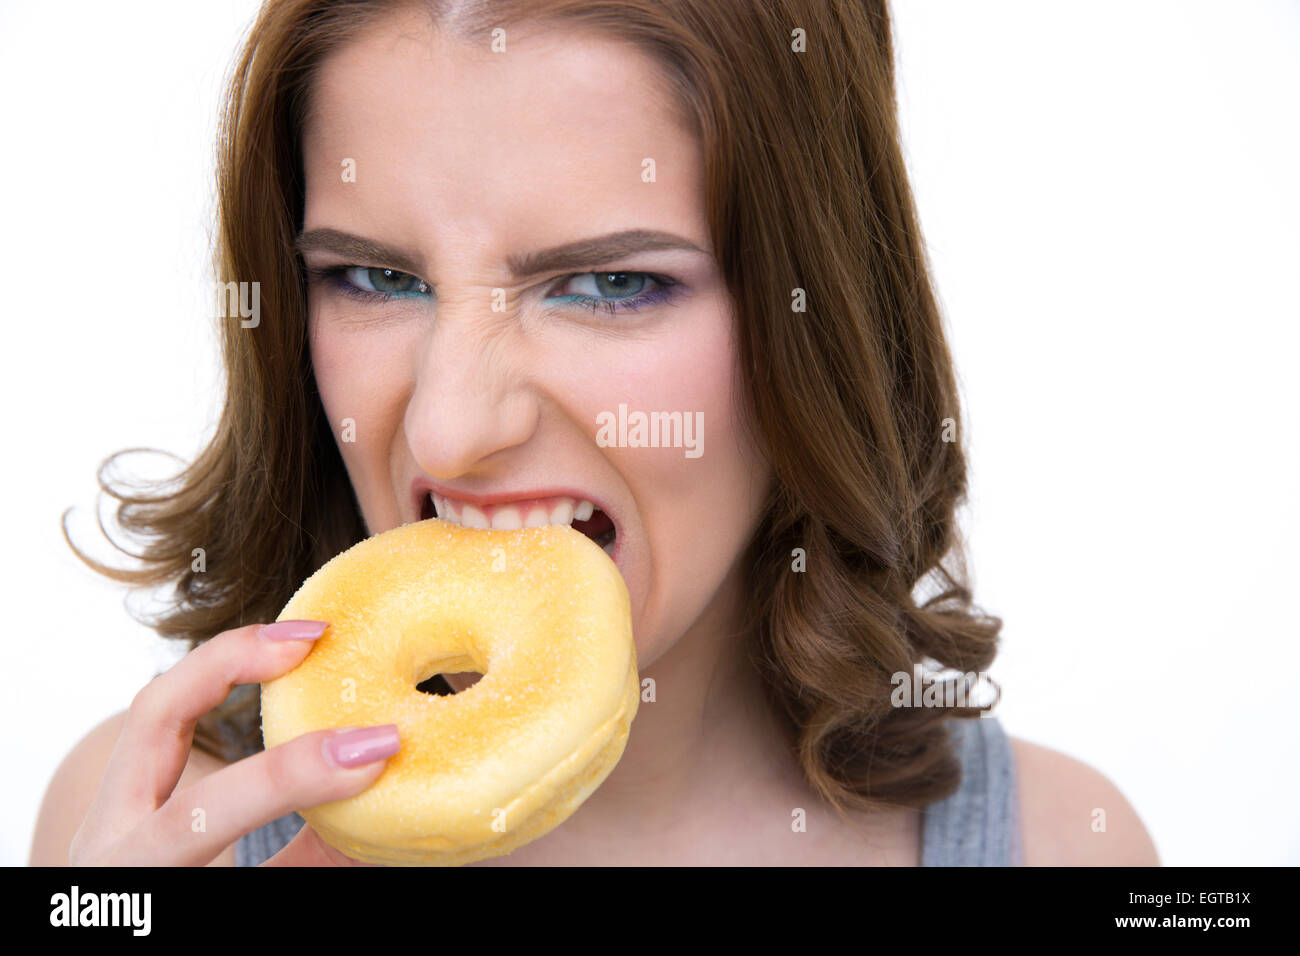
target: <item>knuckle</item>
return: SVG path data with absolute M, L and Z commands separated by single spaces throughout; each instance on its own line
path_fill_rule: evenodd
M 310 761 L 304 759 L 304 749 L 297 741 L 266 750 L 263 765 L 263 773 L 268 793 L 290 796 L 296 798 L 311 790 L 312 770 Z
M 201 672 L 207 673 L 215 669 L 220 669 L 222 662 L 233 656 L 225 650 L 231 646 L 232 641 L 224 638 L 236 632 L 227 631 L 199 643 L 186 655 L 190 665 Z
M 128 708 L 127 720 L 135 724 L 146 723 L 156 717 L 159 707 L 161 681 L 166 674 L 158 674 L 136 692 Z
M 184 729 L 181 721 L 171 710 L 173 703 L 171 696 L 166 692 L 165 674 L 156 677 L 137 693 L 128 709 L 127 724 L 137 728 L 161 728 L 170 734 L 181 736 Z
M 261 673 L 279 649 L 277 642 L 269 642 L 258 637 L 259 624 L 251 624 L 225 631 L 197 646 L 191 654 L 197 658 L 196 663 L 207 677 L 228 687 L 261 679 Z M 299 642 L 283 642 L 287 644 L 295 644 Z

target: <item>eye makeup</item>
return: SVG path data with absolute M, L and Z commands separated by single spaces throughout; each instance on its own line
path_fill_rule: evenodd
M 307 267 L 306 272 L 309 282 L 361 302 L 380 304 L 397 300 L 427 298 L 433 294 L 430 286 L 416 276 L 390 269 L 352 265 L 336 265 L 324 267 Z M 566 287 L 575 280 L 593 279 L 591 283 L 599 291 L 599 282 L 616 285 L 618 280 L 641 281 L 637 293 L 623 296 L 607 296 L 576 293 L 547 297 L 547 303 L 569 304 L 595 312 L 603 310 L 610 314 L 633 312 L 654 305 L 671 301 L 677 294 L 678 280 L 656 273 L 632 271 L 574 273 L 562 279 L 560 287 Z

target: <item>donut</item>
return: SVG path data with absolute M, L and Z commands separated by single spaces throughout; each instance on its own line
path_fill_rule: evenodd
M 324 620 L 330 625 L 298 668 L 261 685 L 262 737 L 267 748 L 319 729 L 392 723 L 398 726 L 402 745 L 374 784 L 354 797 L 298 811 L 323 840 L 356 860 L 388 866 L 460 865 L 510 852 L 559 826 L 601 784 L 623 754 L 640 691 L 627 588 L 615 564 L 594 541 L 567 525 L 485 531 L 430 518 L 372 536 L 334 557 L 305 581 L 276 618 Z M 428 694 L 416 687 L 435 674 L 471 671 L 484 675 L 454 696 Z

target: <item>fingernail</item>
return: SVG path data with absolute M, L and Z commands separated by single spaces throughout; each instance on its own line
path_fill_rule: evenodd
M 367 727 L 343 732 L 325 739 L 323 748 L 327 758 L 340 767 L 352 768 L 391 756 L 401 748 L 397 725 L 387 724 L 373 727 Z
M 328 626 L 327 622 L 303 620 L 285 620 L 261 626 L 259 633 L 261 637 L 272 640 L 314 640 L 320 637 Z

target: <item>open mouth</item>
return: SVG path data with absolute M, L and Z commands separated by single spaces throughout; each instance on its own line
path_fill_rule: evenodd
M 588 501 L 563 496 L 519 502 L 506 502 L 489 506 L 477 506 L 467 502 L 461 502 L 430 493 L 424 496 L 421 514 L 422 520 L 434 517 L 464 526 L 487 529 L 511 530 L 527 527 L 567 524 L 591 539 L 611 557 L 618 530 L 611 518 Z

